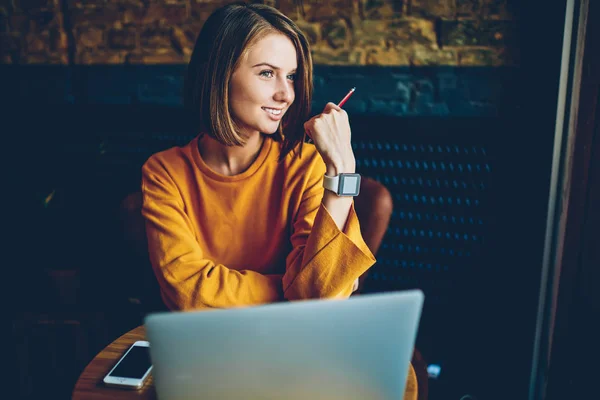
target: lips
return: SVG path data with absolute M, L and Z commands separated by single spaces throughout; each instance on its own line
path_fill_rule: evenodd
M 280 121 L 284 114 L 284 109 L 279 108 L 275 108 L 263 107 L 262 108 L 266 113 L 269 118 L 274 121 Z
M 266 111 L 272 115 L 279 115 L 282 113 L 282 109 L 274 108 L 262 107 L 262 109 Z

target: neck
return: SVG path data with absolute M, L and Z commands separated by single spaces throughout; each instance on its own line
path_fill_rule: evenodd
M 219 174 L 227 176 L 233 176 L 242 173 L 248 169 L 256 159 L 262 147 L 264 140 L 264 136 L 258 132 L 246 138 L 247 142 L 244 146 L 226 146 L 206 134 L 201 136 L 198 143 L 199 150 L 202 158 L 209 168 Z

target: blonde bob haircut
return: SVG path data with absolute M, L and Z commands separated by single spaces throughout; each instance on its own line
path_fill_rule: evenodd
M 190 112 L 192 129 L 197 133 L 206 133 L 221 143 L 228 146 L 244 146 L 245 139 L 239 134 L 240 130 L 232 116 L 229 101 L 229 88 L 231 77 L 243 56 L 254 43 L 272 33 L 281 33 L 290 39 L 296 50 L 298 67 L 294 84 L 295 100 L 283 118 L 277 132 L 273 133 L 273 139 L 282 143 L 281 159 L 305 139 L 305 135 L 303 126 L 310 113 L 313 85 L 312 59 L 307 38 L 293 21 L 274 8 L 261 4 L 232 3 L 214 11 L 205 22 L 196 41 L 187 70 L 184 86 L 184 106 Z

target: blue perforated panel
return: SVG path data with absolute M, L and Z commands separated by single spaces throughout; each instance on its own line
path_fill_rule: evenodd
M 424 137 L 421 141 L 355 140 L 353 146 L 357 160 L 357 170 L 364 175 L 372 177 L 384 184 L 391 192 L 394 202 L 394 209 L 388 230 L 378 254 L 378 262 L 371 270 L 366 286 L 369 291 L 420 288 L 425 291 L 430 303 L 443 301 L 456 278 L 471 269 L 486 239 L 485 234 L 488 222 L 489 190 L 492 169 L 485 146 L 477 145 L 454 144 L 449 140 L 434 140 Z

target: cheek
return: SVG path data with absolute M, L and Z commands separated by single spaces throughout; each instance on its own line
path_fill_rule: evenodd
M 250 77 L 246 74 L 237 72 L 239 73 L 234 73 L 231 79 L 229 87 L 229 100 L 232 108 L 236 108 L 248 105 L 248 102 L 252 101 L 253 94 L 254 90 L 253 87 L 253 83 Z
M 248 88 L 243 86 L 238 86 L 234 87 L 231 87 L 229 97 L 230 97 L 229 101 L 232 113 L 234 118 L 241 120 L 246 120 L 252 112 L 251 106 L 254 102 L 251 90 L 248 90 Z
M 238 104 L 243 103 L 248 101 L 248 97 L 250 93 L 250 92 L 245 86 L 239 85 L 233 85 L 230 89 L 230 102 L 233 104 Z
M 238 88 L 235 98 L 232 97 L 232 103 L 236 104 L 239 112 L 251 113 L 256 110 L 253 108 L 258 108 L 264 105 L 265 103 L 268 104 L 269 95 L 267 89 L 266 91 L 264 87 L 248 85 L 242 88 Z

